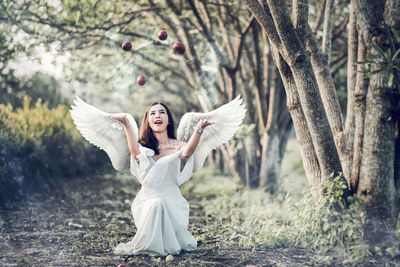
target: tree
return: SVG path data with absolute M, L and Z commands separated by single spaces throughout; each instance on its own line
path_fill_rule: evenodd
M 95 83 L 97 87 L 104 88 L 93 93 L 99 97 L 106 94 L 115 95 L 117 89 L 125 102 L 137 102 L 138 91 L 131 76 L 140 72 L 151 78 L 152 87 L 157 89 L 150 93 L 139 92 L 147 98 L 157 96 L 166 99 L 173 99 L 175 106 L 185 112 L 189 109 L 199 109 L 208 110 L 213 106 L 225 103 L 239 94 L 243 94 L 248 110 L 247 122 L 255 126 L 253 131 L 243 138 L 246 146 L 239 148 L 233 141 L 221 149 L 226 161 L 230 157 L 231 169 L 240 176 L 244 184 L 251 187 L 264 186 L 274 193 L 279 186 L 280 166 L 291 127 L 291 120 L 288 113 L 279 111 L 286 101 L 282 83 L 275 67 L 272 63 L 271 50 L 266 46 L 268 41 L 253 17 L 247 18 L 249 11 L 240 2 L 228 1 L 220 1 L 210 2 L 194 0 L 186 1 L 143 1 L 127 3 L 123 1 L 107 2 L 89 0 L 84 2 L 80 1 L 62 1 L 60 7 L 46 1 L 5 1 L 0 3 L 2 18 L 30 35 L 36 40 L 36 44 L 50 44 L 56 42 L 60 43 L 60 51 L 69 51 L 74 62 L 86 60 L 77 66 L 69 67 L 72 74 L 70 79 Z M 169 40 L 180 40 L 186 45 L 185 56 L 178 56 L 171 53 L 158 53 L 163 49 L 170 49 L 170 46 L 155 39 L 155 31 L 162 28 L 167 29 L 170 35 Z M 133 53 L 121 54 L 120 44 L 127 40 L 133 40 Z M 116 69 L 116 62 L 120 61 Z
M 327 179 L 338 176 L 342 171 L 349 186 L 346 194 L 357 195 L 362 201 L 364 210 L 368 219 L 365 228 L 370 240 L 380 241 L 395 228 L 399 213 L 399 173 L 398 168 L 400 159 L 399 140 L 399 84 L 398 60 L 393 54 L 400 49 L 400 43 L 398 38 L 400 1 L 390 0 L 377 2 L 351 0 L 350 12 L 348 64 L 348 102 L 346 124 L 342 123 L 342 116 L 335 89 L 329 69 L 329 48 L 325 49 L 326 54 L 321 50 L 308 22 L 308 1 L 301 0 L 293 1 L 291 16 L 289 11 L 289 7 L 285 1 L 269 0 L 260 2 L 253 0 L 243 0 L 247 6 L 267 34 L 273 49 L 273 59 L 280 72 L 288 98 L 287 107 L 291 115 L 301 151 L 305 171 L 316 199 L 324 193 L 320 190 Z M 324 18 L 330 20 L 328 12 Z M 353 71 L 357 62 L 357 67 L 357 72 Z M 357 45 L 357 58 L 355 53 Z M 324 37 L 329 38 L 330 34 Z

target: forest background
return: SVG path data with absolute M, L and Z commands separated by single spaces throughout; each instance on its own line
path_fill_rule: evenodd
M 209 111 L 242 94 L 247 111 L 244 125 L 230 142 L 208 156 L 208 167 L 212 173 L 224 174 L 222 191 L 215 191 L 216 185 L 211 182 L 205 194 L 207 201 L 202 203 L 206 213 L 217 217 L 212 233 L 227 241 L 251 248 L 301 247 L 316 255 L 313 260 L 320 263 L 375 264 L 378 258 L 384 264 L 398 261 L 400 254 L 398 243 L 400 142 L 399 137 L 399 1 L 292 1 L 171 1 L 36 1 L 1 1 L 0 6 L 0 104 L 0 190 L 2 203 L 20 201 L 36 192 L 49 193 L 61 182 L 92 176 L 121 178 L 113 170 L 106 155 L 86 142 L 76 130 L 67 111 L 75 95 L 108 112 L 129 112 L 139 121 L 149 100 L 160 100 L 172 106 L 176 120 L 188 111 Z M 186 51 L 182 56 L 173 52 L 172 44 L 179 41 L 185 45 Z M 126 40 L 134 44 L 131 52 L 122 51 L 121 46 Z M 157 40 L 157 33 L 163 29 L 169 33 L 168 40 Z M 146 84 L 140 87 L 135 80 L 140 74 L 146 77 Z M 206 170 L 196 182 L 209 179 L 210 172 Z M 203 239 L 208 236 L 203 232 L 198 238 Z M 187 193 L 193 194 L 195 186 Z

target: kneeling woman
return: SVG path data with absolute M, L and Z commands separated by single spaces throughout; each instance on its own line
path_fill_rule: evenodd
M 189 212 L 189 205 L 180 192 L 179 186 L 190 178 L 193 168 L 193 154 L 198 144 L 204 129 L 214 123 L 201 117 L 196 129 L 187 143 L 177 141 L 175 135 L 174 122 L 168 107 L 161 103 L 154 103 L 146 109 L 140 130 L 138 143 L 126 115 L 110 115 L 124 125 L 130 151 L 132 156 L 131 163 L 131 171 L 143 185 L 132 204 L 132 213 L 137 229 L 137 233 L 131 241 L 125 244 L 121 242 L 115 249 L 115 254 L 144 254 L 155 255 L 178 254 L 182 250 L 190 251 L 196 249 L 197 243 L 193 236 L 188 232 Z M 181 168 L 183 160 L 187 161 L 184 168 Z

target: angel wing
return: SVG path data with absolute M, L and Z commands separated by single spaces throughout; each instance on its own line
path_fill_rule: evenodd
M 187 142 L 195 129 L 201 116 L 216 123 L 206 127 L 203 132 L 198 145 L 194 153 L 194 171 L 196 171 L 202 167 L 209 152 L 226 142 L 236 133 L 244 118 L 246 110 L 242 103 L 242 99 L 239 96 L 230 102 L 212 111 L 205 113 L 192 113 L 194 112 L 187 113 L 182 117 L 177 132 L 177 138 L 181 141 Z
M 111 160 L 113 166 L 116 170 L 121 171 L 129 168 L 130 164 L 130 153 L 124 128 L 121 123 L 107 116 L 111 114 L 100 110 L 93 106 L 85 102 L 77 96 L 70 110 L 71 116 L 77 128 L 85 139 L 94 145 L 105 151 Z M 138 137 L 138 128 L 135 120 L 130 114 L 125 113 L 131 124 L 136 138 Z

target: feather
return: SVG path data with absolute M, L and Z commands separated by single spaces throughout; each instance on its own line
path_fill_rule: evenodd
M 216 123 L 206 127 L 203 132 L 198 145 L 194 153 L 194 171 L 196 171 L 202 167 L 207 156 L 212 150 L 228 141 L 235 133 L 239 128 L 245 116 L 246 110 L 242 103 L 242 99 L 239 96 L 230 102 L 212 111 L 205 113 L 193 113 L 195 112 L 186 113 L 181 119 L 177 132 L 177 139 L 181 141 L 188 142 L 192 134 L 196 128 L 197 124 L 201 116 Z
M 114 168 L 119 171 L 122 171 L 129 168 L 130 164 L 130 153 L 124 128 L 122 124 L 107 116 L 112 115 L 103 111 L 85 102 L 77 96 L 70 110 L 71 116 L 77 128 L 85 139 L 106 152 L 110 159 Z M 133 128 L 133 131 L 136 138 L 138 137 L 138 128 L 135 120 L 130 114 L 125 113 Z

